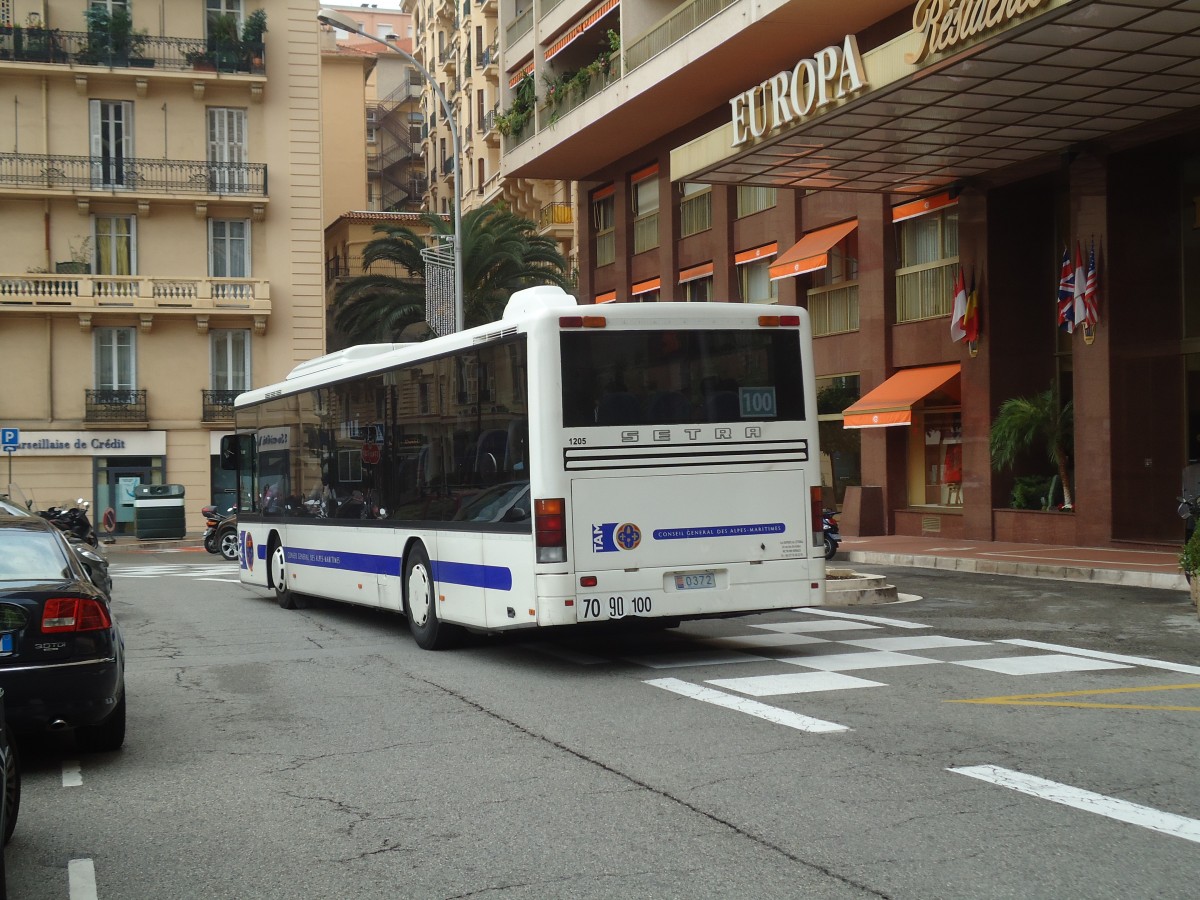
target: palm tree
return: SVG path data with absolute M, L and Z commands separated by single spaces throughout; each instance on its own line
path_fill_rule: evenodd
M 538 234 L 533 222 L 495 205 L 471 210 L 462 216 L 463 243 L 462 248 L 465 327 L 498 320 L 511 293 L 528 286 L 551 284 L 568 289 L 573 285 L 566 272 L 567 263 L 553 239 Z M 453 234 L 451 223 L 444 217 L 425 212 L 421 218 L 429 233 L 419 233 L 405 226 L 379 225 L 374 230 L 382 236 L 366 244 L 362 259 L 365 270 L 377 263 L 387 263 L 408 274 L 408 278 L 369 273 L 349 279 L 336 290 L 333 301 L 334 325 L 355 341 L 393 341 L 406 326 L 425 320 L 424 263 L 420 251 L 430 244 L 429 236 Z
M 1045 445 L 1051 462 L 1056 465 L 1064 494 L 1064 509 L 1073 509 L 1073 499 L 1067 466 L 1068 452 L 1073 442 L 1073 402 L 1060 405 L 1051 388 L 1042 393 L 1028 398 L 1012 398 L 1003 403 L 992 426 L 990 437 L 990 450 L 993 467 L 997 470 L 1010 468 L 1018 455 L 1040 440 Z

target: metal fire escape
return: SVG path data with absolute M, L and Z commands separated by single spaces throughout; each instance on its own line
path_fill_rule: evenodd
M 418 104 L 421 92 L 421 83 L 406 82 L 377 103 L 377 122 L 380 146 L 379 161 L 381 184 L 380 208 L 385 211 L 415 212 L 424 210 L 424 198 L 428 182 L 420 149 L 423 117 Z

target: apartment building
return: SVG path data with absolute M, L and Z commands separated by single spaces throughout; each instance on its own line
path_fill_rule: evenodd
M 1200 67 L 1195 63 L 1200 11 L 1182 0 L 1032 0 L 930 4 L 885 0 L 501 0 L 501 115 L 512 127 L 501 143 L 503 177 L 577 179 L 581 295 L 591 301 L 704 300 L 807 306 L 813 321 L 826 476 L 850 533 L 936 534 L 949 538 L 1045 540 L 1065 544 L 1178 543 L 1183 531 L 1171 514 L 1185 463 L 1200 457 L 1200 217 Z M 1062 495 L 1038 446 L 1011 470 L 993 471 L 988 448 L 993 418 L 1005 400 L 1050 391 L 1074 412 L 1073 511 L 1058 510 Z M 1016 478 L 1044 476 L 1052 510 L 1012 509 Z M 957 327 L 956 295 L 976 299 L 981 330 L 969 341 Z M 1097 300 L 1098 321 L 1085 322 L 1070 301 L 1078 282 Z
M 0 423 L 20 430 L 20 446 L 9 458 L 12 479 L 43 505 L 81 497 L 92 499 L 98 516 L 111 507 L 120 531 L 135 530 L 132 488 L 139 483 L 174 483 L 185 487 L 188 524 L 198 529 L 200 506 L 230 498 L 233 486 L 216 461 L 220 437 L 232 428 L 232 399 L 245 389 L 282 379 L 297 363 L 325 352 L 324 322 L 318 30 L 313 4 L 296 0 L 104 0 L 0 0 L 0 100 L 8 111 L 0 142 Z
M 564 256 L 575 266 L 577 226 L 574 217 L 574 184 L 569 180 L 515 177 L 501 173 L 501 140 L 504 124 L 498 113 L 504 90 L 500 61 L 500 5 L 494 0 L 406 0 L 405 9 L 411 12 L 415 30 L 413 53 L 434 77 L 454 116 L 463 154 L 459 161 L 462 210 L 466 211 L 500 201 L 515 213 L 536 222 L 540 233 L 556 239 Z M 426 90 L 422 96 L 427 125 L 423 145 L 428 182 L 427 206 L 430 211 L 446 214 L 453 212 L 454 146 L 446 115 L 432 91 Z

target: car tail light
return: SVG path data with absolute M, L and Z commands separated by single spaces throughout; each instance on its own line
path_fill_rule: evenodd
M 41 629 L 43 633 L 82 632 L 109 629 L 113 623 L 107 609 L 100 601 L 90 598 L 53 598 L 46 601 L 43 611 Z
M 559 499 L 535 499 L 535 539 L 538 563 L 552 563 L 565 562 L 566 556 L 565 500 Z
M 810 487 L 810 496 L 813 536 L 813 547 L 822 547 L 824 542 L 823 531 L 823 514 L 822 487 Z

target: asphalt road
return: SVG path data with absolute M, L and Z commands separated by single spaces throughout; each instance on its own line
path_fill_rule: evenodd
M 653 632 L 613 631 L 474 638 L 453 652 L 421 652 L 396 616 L 332 604 L 287 613 L 267 595 L 236 584 L 236 567 L 202 553 L 114 554 L 115 603 L 128 642 L 129 733 L 123 752 L 81 757 L 69 736 L 24 742 L 24 799 L 16 834 L 7 851 L 10 898 L 161 900 L 165 898 L 958 898 L 1193 898 L 1200 873 L 1200 625 L 1185 596 L 1174 592 L 899 569 L 888 572 L 902 592 L 922 599 L 880 607 L 771 614 Z

